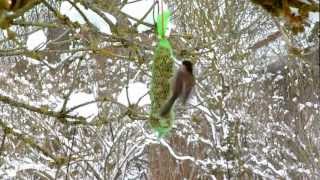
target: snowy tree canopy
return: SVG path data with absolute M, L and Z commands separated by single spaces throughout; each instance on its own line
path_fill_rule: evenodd
M 168 1 L 146 0 L 83 0 L 79 1 L 69 0 L 58 1 L 50 0 L 0 0 L 0 179 L 127 179 L 151 179 L 156 180 L 193 179 L 320 179 L 320 75 L 319 44 L 319 0 L 283 1 L 290 4 L 278 6 L 288 14 L 275 13 L 268 8 L 271 1 L 258 1 L 240 0 L 236 1 L 208 0 L 196 1 L 174 0 Z M 152 77 L 152 61 L 157 40 L 155 22 L 159 14 L 168 8 L 171 12 L 169 40 L 173 49 L 174 69 L 185 59 L 194 62 L 195 87 L 187 104 L 176 102 L 173 127 L 163 139 L 157 138 L 148 121 L 151 107 L 150 89 Z M 297 4 L 307 4 L 300 10 Z M 298 24 L 289 24 L 297 22 L 296 18 L 302 16 Z

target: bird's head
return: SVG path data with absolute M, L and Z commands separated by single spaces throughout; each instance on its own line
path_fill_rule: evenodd
M 182 62 L 182 63 L 186 69 L 186 70 L 192 74 L 193 74 L 193 66 L 192 62 L 186 60 Z

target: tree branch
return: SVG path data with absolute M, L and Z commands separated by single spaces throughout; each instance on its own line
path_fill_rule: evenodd
M 37 107 L 32 106 L 26 103 L 16 101 L 16 100 L 11 99 L 11 98 L 6 96 L 0 95 L 0 102 L 5 103 L 3 104 L 8 104 L 17 108 L 21 108 L 37 113 L 44 115 L 53 117 L 58 118 L 60 122 L 70 124 L 76 125 L 77 124 L 86 124 L 85 119 L 84 117 L 80 116 L 76 116 L 65 114 L 67 113 L 51 111 L 45 108 Z M 67 121 L 65 118 L 75 119 L 79 121 Z
M 279 31 L 277 31 L 268 36 L 264 39 L 257 42 L 255 44 L 248 48 L 249 49 L 253 50 L 254 51 L 262 47 L 267 45 L 272 42 L 276 40 L 281 36 L 282 36 L 282 33 Z

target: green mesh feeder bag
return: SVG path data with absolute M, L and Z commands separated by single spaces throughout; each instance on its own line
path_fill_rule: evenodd
M 152 129 L 158 133 L 158 137 L 163 137 L 169 132 L 172 127 L 174 119 L 174 114 L 173 109 L 167 117 L 160 117 L 159 112 L 163 104 L 165 104 L 170 95 L 171 91 L 170 84 L 170 80 L 173 74 L 173 68 L 172 49 L 169 41 L 165 38 L 165 34 L 168 24 L 170 13 L 169 11 L 165 11 L 158 17 L 157 24 L 157 34 L 159 39 L 160 39 L 156 47 L 153 60 L 152 69 L 152 77 L 150 94 L 151 100 L 151 111 L 149 121 Z

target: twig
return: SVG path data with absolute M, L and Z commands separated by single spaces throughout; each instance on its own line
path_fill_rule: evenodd
M 0 148 L 0 158 L 2 155 L 2 153 L 4 149 L 4 144 L 6 139 L 7 133 L 4 129 L 4 134 L 2 140 Z
M 255 44 L 248 48 L 249 49 L 253 50 L 254 51 L 266 45 L 267 45 L 272 42 L 279 38 L 282 34 L 280 31 L 277 31 L 268 36 L 264 39 L 257 42 Z
M 59 161 L 57 157 L 56 157 L 44 148 L 43 148 L 37 144 L 36 143 L 33 138 L 32 138 L 27 135 L 21 133 L 8 126 L 7 124 L 0 119 L 0 127 L 2 127 L 7 133 L 15 136 L 19 139 L 23 141 L 24 143 L 29 145 L 39 151 L 46 156 L 51 158 L 52 159 L 56 162 L 58 162 Z
M 67 169 L 66 176 L 66 180 L 68 179 L 69 169 L 72 155 L 72 151 L 74 144 L 75 138 L 76 128 L 73 128 L 72 139 L 70 151 L 70 154 L 68 156 Z
M 44 108 L 36 107 L 30 105 L 26 103 L 21 102 L 14 100 L 9 97 L 2 95 L 0 95 L 0 102 L 5 103 L 3 104 L 8 104 L 15 107 L 20 108 L 21 108 L 34 112 L 52 117 L 58 118 L 61 121 L 59 122 L 70 124 L 86 124 L 85 119 L 84 117 L 80 116 L 74 116 L 70 115 L 60 112 L 51 111 Z M 61 120 L 61 118 L 66 118 L 75 119 L 79 121 L 71 121 Z
M 148 15 L 154 8 L 157 3 L 157 2 L 156 0 L 153 4 L 141 19 L 134 24 L 133 27 L 137 27 L 138 25 L 142 24 L 143 21 L 144 23 L 144 20 Z

